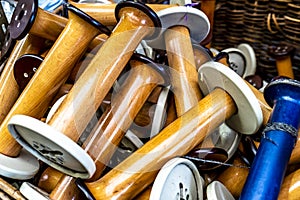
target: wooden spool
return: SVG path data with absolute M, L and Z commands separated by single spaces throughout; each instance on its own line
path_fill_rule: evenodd
M 278 198 L 278 199 L 283 200 L 296 200 L 300 198 L 299 178 L 300 174 L 300 170 L 298 169 L 284 178 Z
M 43 45 L 42 39 L 38 37 L 31 35 L 29 35 L 25 37 L 27 38 L 21 39 L 23 40 L 18 41 L 14 49 L 8 59 L 0 78 L 0 123 L 3 123 L 2 122 L 19 96 L 20 95 L 20 91 L 18 86 L 14 78 L 13 71 L 14 67 L 13 67 L 16 60 L 23 54 L 30 53 L 34 54 L 38 54 L 40 50 L 40 49 Z
M 74 2 L 70 2 L 70 3 L 83 11 L 91 16 L 97 20 L 101 23 L 107 26 L 114 26 L 117 24 L 117 20 L 114 14 L 115 9 L 117 4 L 113 3 L 114 4 L 110 4 L 90 3 L 77 3 L 73 1 Z M 164 9 L 172 7 L 176 7 L 178 5 L 158 4 L 145 4 L 149 7 L 156 12 L 157 12 Z
M 53 167 L 62 170 L 66 173 L 75 176 L 83 178 L 89 178 L 94 172 L 94 167 L 90 165 L 90 161 L 93 162 L 80 147 L 72 142 L 77 140 L 99 106 L 135 50 L 142 39 L 156 37 L 159 32 L 152 28 L 160 26 L 160 22 L 155 13 L 143 4 L 131 2 L 121 2 L 116 8 L 116 15 L 119 19 L 119 22 L 108 39 L 103 45 L 93 59 L 84 72 L 76 82 L 59 108 L 47 125 L 27 116 L 15 116 L 15 118 L 23 118 L 30 123 L 35 123 L 38 125 L 26 124 L 16 120 L 21 123 L 20 128 L 28 125 L 27 129 L 31 129 L 33 133 L 25 136 L 29 137 L 30 142 L 26 141 L 18 136 L 18 131 L 11 121 L 11 132 L 18 141 L 27 149 L 36 156 Z M 45 138 L 41 141 L 37 142 L 31 134 L 43 134 L 49 132 L 49 138 Z M 58 144 L 61 145 L 57 154 L 53 155 L 51 163 L 47 157 L 52 148 L 57 149 Z M 59 156 L 62 151 L 71 158 L 66 156 L 66 159 L 70 158 L 69 162 L 65 161 L 63 157 Z M 73 157 L 76 152 L 81 154 L 85 159 Z M 43 145 L 47 146 L 48 151 L 44 152 Z M 84 113 L 81 108 L 85 108 Z M 70 147 L 66 145 L 67 141 Z M 140 21 L 136 21 L 137 17 Z
M 1 125 L 0 130 L 1 138 L 0 142 L 1 146 L 0 152 L 11 157 L 16 157 L 20 152 L 21 147 L 9 133 L 7 126 L 8 121 L 16 114 L 26 114 L 37 118 L 41 118 L 47 109 L 50 102 L 60 87 L 65 81 L 77 60 L 82 54 L 93 38 L 100 33 L 99 27 L 96 26 L 97 22 L 95 20 L 92 25 L 86 21 L 90 18 L 83 13 L 75 9 L 75 7 L 70 7 L 70 18 L 64 30 L 54 44 L 35 74 L 10 111 Z M 25 1 L 19 1 L 18 4 L 21 8 Z M 18 19 L 18 12 L 15 12 L 16 16 L 14 17 Z M 81 19 L 85 15 L 87 19 Z M 26 0 L 25 4 L 29 4 Z M 75 13 L 81 13 L 78 15 Z
M 162 22 L 162 26 L 164 29 L 164 36 L 148 42 L 149 45 L 157 49 L 166 49 L 170 69 L 172 84 L 172 89 L 175 96 L 175 100 L 177 115 L 180 116 L 192 107 L 196 105 L 201 98 L 201 93 L 197 82 L 198 77 L 191 40 L 199 42 L 203 40 L 208 33 L 210 28 L 208 20 L 204 13 L 197 9 L 183 6 L 176 7 L 173 7 L 162 10 L 157 13 Z M 165 48 L 162 44 L 165 44 Z
M 273 56 L 276 60 L 276 65 L 277 71 L 279 76 L 284 76 L 289 78 L 294 79 L 294 75 L 292 67 L 291 55 L 294 51 L 295 50 L 294 47 L 288 46 L 273 46 L 269 47 L 269 54 Z
M 134 119 L 154 88 L 159 84 L 164 84 L 164 79 L 168 80 L 168 76 L 164 70 L 158 73 L 160 67 L 152 62 L 147 64 L 145 62 L 151 62 L 150 60 L 142 57 L 138 57 L 135 55 L 130 62 L 133 67 L 126 79 L 122 88 L 117 92 L 115 97 L 113 96 L 111 108 L 106 111 L 102 116 L 92 132 L 83 145 L 84 148 L 93 159 L 96 164 L 96 171 L 92 178 L 88 181 L 94 181 L 98 179 L 107 165 L 109 161 L 125 134 Z M 60 198 L 65 199 L 70 199 L 72 192 L 69 185 L 59 183 L 50 195 L 51 198 L 56 199 Z M 65 177 L 62 179 L 70 179 L 73 177 Z M 73 183 L 71 180 L 67 182 Z
M 170 159 L 174 157 L 183 155 L 191 150 L 204 139 L 205 135 L 213 130 L 225 120 L 232 120 L 238 116 L 243 116 L 242 112 L 246 111 L 247 118 L 242 124 L 248 123 L 250 112 L 245 110 L 251 110 L 255 112 L 253 123 L 257 125 L 247 128 L 242 126 L 236 127 L 238 131 L 249 134 L 255 132 L 259 127 L 262 120 L 261 111 L 255 97 L 249 88 L 245 84 L 241 78 L 229 69 L 223 66 L 215 66 L 215 62 L 209 67 L 202 66 L 199 71 L 200 75 L 207 74 L 207 68 L 215 68 L 222 71 L 229 76 L 231 80 L 239 80 L 236 87 L 246 87 L 230 94 L 219 88 L 217 88 L 212 92 L 201 100 L 198 104 L 180 117 L 164 129 L 156 136 L 135 152 L 123 162 L 97 181 L 90 183 L 85 183 L 96 199 L 109 199 L 120 198 L 131 199 L 153 182 L 159 169 Z M 248 105 L 251 102 L 257 105 L 249 109 L 244 106 L 244 109 L 238 108 L 241 101 Z M 239 94 L 243 93 L 248 100 L 244 101 L 240 98 L 233 100 L 234 93 Z M 204 79 L 207 81 L 205 77 L 201 76 L 200 80 L 203 84 Z M 226 87 L 228 90 L 230 87 Z M 201 88 L 202 90 L 206 88 Z M 257 108 L 252 110 L 255 107 Z

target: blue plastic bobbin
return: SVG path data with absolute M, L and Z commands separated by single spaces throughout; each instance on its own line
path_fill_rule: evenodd
M 268 84 L 264 91 L 264 96 L 269 105 L 274 107 L 268 123 L 264 129 L 259 148 L 253 162 L 248 176 L 240 197 L 240 200 L 256 200 L 277 199 L 289 159 L 297 138 L 300 125 L 300 82 L 295 80 L 280 78 Z

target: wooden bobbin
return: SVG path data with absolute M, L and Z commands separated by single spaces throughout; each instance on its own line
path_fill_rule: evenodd
M 111 108 L 103 114 L 92 132 L 84 143 L 83 146 L 85 150 L 93 159 L 96 164 L 96 171 L 92 178 L 88 181 L 95 181 L 99 178 L 106 166 L 109 166 L 109 161 L 134 119 L 154 88 L 159 84 L 169 84 L 169 76 L 163 68 L 144 56 L 134 54 L 130 62 L 131 63 L 132 69 L 129 74 L 120 90 L 112 98 Z M 70 199 L 73 192 L 71 189 L 71 184 L 60 184 L 51 192 L 50 197 L 54 199 Z M 67 180 L 73 178 L 64 176 L 63 179 Z M 74 183 L 74 181 L 64 181 L 62 182 Z
M 273 110 L 268 123 L 263 132 L 258 150 L 252 164 L 240 197 L 240 199 L 264 199 L 266 198 L 277 199 L 289 159 L 297 138 L 300 125 L 300 120 L 299 116 L 300 112 L 300 82 L 290 79 L 282 78 L 278 78 L 268 84 L 264 91 L 264 96 L 266 100 L 273 108 Z M 271 153 L 273 156 L 269 157 Z
M 17 43 L 5 66 L 4 70 L 0 78 L 0 97 L 1 101 L 0 108 L 0 122 L 3 121 L 18 97 L 20 93 L 19 88 L 14 78 L 13 70 L 14 68 L 13 66 L 21 54 L 26 53 L 38 53 L 41 47 L 43 42 L 38 37 L 32 36 L 27 36 L 22 40 L 17 42 Z M 12 158 L 1 154 L 0 159 L 1 166 L 0 167 L 0 174 L 7 177 L 16 179 L 25 180 L 33 177 L 37 173 L 39 168 L 39 164 L 37 160 L 30 155 L 27 151 L 21 150 L 16 158 Z
M 43 44 L 43 42 L 41 38 L 31 35 L 29 35 L 25 37 L 27 38 L 21 39 L 23 40 L 18 41 L 14 49 L 8 59 L 0 78 L 0 123 L 3 123 L 2 122 L 8 113 L 20 94 L 20 91 L 17 83 L 15 80 L 13 73 L 14 67 L 13 67 L 16 61 L 21 55 L 29 53 L 36 54 L 38 54 Z
M 118 198 L 131 199 L 153 182 L 159 169 L 170 159 L 174 157 L 186 154 L 202 141 L 206 134 L 213 130 L 224 121 L 238 120 L 241 126 L 233 127 L 238 131 L 246 134 L 250 134 L 256 131 L 260 126 L 262 119 L 262 114 L 257 101 L 254 95 L 241 78 L 231 70 L 223 66 L 216 65 L 216 63 L 208 63 L 200 68 L 200 88 L 204 91 L 206 87 L 215 90 L 205 97 L 194 107 L 180 117 L 164 129 L 156 136 L 135 152 L 124 161 L 109 172 L 105 176 L 94 182 L 86 184 L 96 199 L 111 199 Z M 245 125 L 252 120 L 251 127 Z M 213 84 L 219 84 L 214 80 L 219 80 L 220 85 L 217 86 Z M 226 92 L 221 88 L 227 89 Z M 233 125 L 238 123 L 231 123 Z
M 268 53 L 276 59 L 276 65 L 277 71 L 279 76 L 284 76 L 289 78 L 294 79 L 294 75 L 292 67 L 291 54 L 294 52 L 295 48 L 291 46 L 270 46 L 268 50 L 269 50 Z
M 77 3 L 73 1 L 74 2 L 69 2 L 73 5 L 77 7 L 97 20 L 103 24 L 107 26 L 114 26 L 117 24 L 117 20 L 114 14 L 114 10 L 115 10 L 117 4 L 113 3 L 114 4 L 110 4 L 90 3 Z M 145 4 L 148 6 L 153 10 L 157 12 L 164 9 L 177 6 L 178 5 L 158 4 Z
M 128 2 L 120 2 L 116 8 L 116 16 L 119 20 L 119 22 L 108 39 L 103 45 L 93 59 L 84 72 L 76 82 L 59 108 L 47 125 L 27 116 L 18 115 L 10 123 L 11 133 L 17 140 L 20 143 L 34 155 L 51 166 L 65 172 L 70 175 L 83 178 L 90 178 L 95 171 L 95 165 L 91 159 L 83 150 L 72 141 L 77 141 L 84 129 L 95 113 L 95 109 L 97 109 L 130 58 L 137 46 L 143 38 L 151 38 L 156 37 L 159 33 L 159 29 L 154 29 L 154 27 L 160 27 L 160 22 L 154 11 L 140 3 Z M 75 153 L 81 153 L 85 160 Z M 24 129 L 31 134 L 23 134 Z M 23 122 L 20 118 L 24 118 Z M 140 20 L 136 21 L 137 17 Z M 82 108 L 85 108 L 83 112 Z
M 211 27 L 213 27 L 214 17 L 215 7 L 216 1 L 214 0 L 203 0 L 205 1 L 201 1 L 201 5 L 200 9 L 206 14 L 209 20 Z M 211 41 L 213 36 L 213 32 L 212 28 L 211 28 L 208 35 L 202 43 L 204 45 L 208 48 L 210 48 L 211 44 Z
M 297 170 L 285 177 L 281 186 L 280 192 L 278 198 L 278 199 L 283 200 L 296 200 L 300 198 L 299 178 L 300 174 L 300 169 Z
M 240 157 L 236 156 L 233 162 L 233 164 L 234 166 L 228 168 L 220 174 L 218 175 L 217 180 L 221 182 L 230 192 L 235 198 L 238 198 L 240 195 L 245 182 L 248 174 L 249 173 L 249 169 L 248 168 L 240 167 L 238 166 L 244 166 L 245 164 L 241 159 Z M 236 166 L 238 167 L 234 167 L 235 166 Z
M 59 36 L 64 29 L 67 23 L 68 23 L 68 19 L 65 18 L 46 11 L 42 9 L 37 6 L 38 4 L 37 0 L 32 0 L 27 3 L 23 7 L 20 5 L 22 2 L 17 6 L 17 9 L 14 13 L 11 24 L 10 26 L 17 27 L 17 31 L 13 31 L 11 34 L 11 38 L 19 40 L 21 39 L 28 33 L 32 34 L 39 37 L 53 41 L 55 41 Z M 106 35 L 110 35 L 110 31 L 104 27 L 102 27 L 101 32 L 104 33 L 94 38 L 90 45 L 91 49 L 100 44 L 106 39 Z M 24 17 L 20 20 L 18 16 L 24 14 L 22 13 L 26 13 L 26 17 Z
M 172 84 L 172 90 L 175 96 L 175 100 L 177 116 L 180 116 L 192 107 L 196 105 L 201 98 L 201 93 L 198 84 L 198 76 L 194 56 L 193 54 L 192 41 L 199 43 L 205 38 L 209 31 L 210 27 L 209 22 L 204 13 L 197 9 L 190 7 L 181 6 L 164 9 L 157 13 L 161 20 L 164 31 L 163 37 L 148 42 L 149 45 L 157 49 L 165 49 L 161 44 L 165 44 L 165 48 L 167 52 L 167 55 L 170 68 Z
M 92 19 L 74 7 L 70 6 L 69 8 L 70 12 L 70 18 L 66 27 L 58 39 L 49 52 L 31 80 L 18 99 L 2 123 L 0 128 L 1 140 L 0 139 L 1 147 L 0 152 L 10 158 L 15 157 L 20 153 L 21 147 L 17 142 L 10 134 L 7 128 L 7 125 L 12 116 L 16 114 L 26 114 L 37 118 L 41 118 L 47 109 L 49 104 L 56 93 L 67 77 L 76 61 L 82 54 L 91 40 L 100 33 L 99 29 L 103 29 L 102 25 L 97 26 L 98 22 Z M 28 17 L 30 13 L 27 9 L 26 5 L 32 6 L 34 2 L 22 1 L 18 1 L 19 8 L 14 12 L 13 19 L 19 20 L 21 24 L 26 23 L 23 21 L 29 20 Z M 18 13 L 23 11 L 23 12 L 27 11 L 28 15 L 23 15 L 19 16 Z M 16 31 L 20 32 L 20 25 L 16 22 Z M 80 29 L 80 33 L 76 31 Z M 87 22 L 92 20 L 92 23 Z

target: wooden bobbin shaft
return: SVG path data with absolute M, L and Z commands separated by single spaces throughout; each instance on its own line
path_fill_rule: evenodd
M 149 41 L 150 46 L 153 46 L 155 49 L 164 48 L 161 43 L 165 44 L 169 65 L 171 67 L 172 87 L 175 97 L 177 115 L 179 116 L 192 107 L 197 104 L 201 97 L 201 93 L 198 84 L 198 77 L 192 44 L 191 40 L 200 41 L 204 39 L 208 32 L 209 28 L 208 20 L 204 13 L 192 7 L 178 6 L 180 7 L 173 7 L 162 10 L 157 13 L 161 19 L 163 26 L 165 30 L 163 38 L 159 38 L 155 41 Z M 199 25 L 203 27 L 199 28 L 194 27 Z
M 190 37 L 188 28 L 183 26 L 175 26 L 168 29 L 164 34 L 167 54 L 169 65 L 172 69 L 170 69 L 171 75 L 172 85 L 172 89 L 175 96 L 175 100 L 177 116 L 180 116 L 192 107 L 196 105 L 197 103 L 202 97 L 198 84 L 198 74 L 196 70 L 196 66 Z
M 212 80 L 208 85 L 213 91 L 203 98 L 196 106 L 192 108 L 164 129 L 155 137 L 149 141 L 125 160 L 97 181 L 90 183 L 85 183 L 96 199 L 111 199 L 118 198 L 131 199 L 148 186 L 154 180 L 159 169 L 171 158 L 184 155 L 190 151 L 203 140 L 205 136 L 226 120 L 229 124 L 233 120 L 239 118 L 239 122 L 244 125 L 236 125 L 235 127 L 238 131 L 249 134 L 257 130 L 262 120 L 261 112 L 253 94 L 250 90 L 237 75 L 229 69 L 222 66 L 217 66 L 213 63 L 208 64 L 204 67 L 202 65 L 199 79 L 202 91 L 205 87 L 202 83 L 206 80 L 204 73 L 209 74 L 210 77 L 214 77 L 217 70 L 221 73 L 223 78 L 235 85 L 225 87 L 230 93 L 230 95 L 220 87 L 224 88 L 222 84 L 224 80 L 217 79 L 219 84 Z M 254 126 L 248 124 L 249 118 L 253 119 Z M 247 108 L 237 109 L 246 104 L 250 106 Z M 234 116 L 238 109 L 239 114 Z M 240 96 L 243 93 L 244 97 Z M 219 85 L 218 88 L 215 84 Z
M 226 119 L 235 113 L 236 109 L 234 103 L 229 95 L 221 89 L 217 89 L 202 99 L 199 103 L 160 132 L 160 134 L 155 137 L 112 170 L 98 181 L 90 183 L 85 183 L 96 199 L 109 199 L 118 198 L 131 199 L 153 182 L 159 169 L 161 168 L 164 163 L 176 155 L 179 156 L 185 154 L 194 148 L 194 146 L 202 141 L 206 135 L 223 122 L 224 118 Z M 218 116 L 218 112 L 222 117 Z M 210 123 L 206 123 L 208 119 Z M 167 144 L 168 148 L 164 148 Z
M 18 41 L 11 54 L 9 57 L 4 69 L 1 75 L 0 80 L 0 125 L 4 119 L 9 112 L 11 108 L 14 104 L 18 97 L 20 93 L 19 88 L 14 78 L 13 71 L 14 67 L 13 67 L 16 60 L 23 54 L 30 53 L 34 54 L 38 54 L 43 43 L 41 38 L 31 35 L 27 36 L 27 37 L 20 41 Z
M 278 198 L 278 199 L 283 200 L 296 200 L 300 198 L 299 178 L 300 174 L 300 169 L 298 169 L 284 178 Z
M 73 12 L 70 12 L 69 17 L 70 17 L 68 23 L 38 69 L 35 74 L 10 111 L 1 125 L 0 129 L 1 137 L 0 141 L 1 147 L 0 152 L 8 156 L 14 157 L 19 154 L 21 147 L 9 133 L 7 126 L 7 124 L 13 115 L 17 114 L 25 114 L 33 117 L 40 118 L 43 116 L 47 109 L 49 104 L 56 93 L 68 76 L 77 60 L 82 54 L 94 37 L 100 33 L 99 29 L 95 26 L 90 24 Z
M 243 166 L 245 165 L 243 161 L 238 157 L 236 157 L 233 162 L 233 165 L 237 167 L 229 167 L 218 176 L 217 179 L 218 180 L 224 184 L 224 185 L 230 192 L 235 198 L 238 198 L 240 195 L 244 184 L 246 180 L 247 176 L 249 172 L 249 169 L 245 168 L 238 167 L 239 166 Z
M 277 71 L 279 76 L 284 76 L 289 78 L 294 79 L 294 75 L 292 67 L 291 55 L 294 51 L 294 47 L 288 46 L 272 46 L 270 47 L 269 48 L 269 54 L 271 54 L 276 60 L 276 65 Z
M 132 123 L 134 119 L 154 88 L 159 84 L 163 84 L 164 82 L 163 77 L 156 70 L 142 62 L 137 60 L 131 60 L 131 66 L 133 67 L 125 81 L 123 87 L 113 96 L 111 108 L 106 111 L 102 116 L 92 132 L 83 145 L 84 149 L 93 159 L 96 165 L 96 171 L 92 178 L 88 181 L 94 181 L 98 179 L 109 162 L 109 161 L 122 139 L 127 130 Z M 50 197 L 56 199 L 63 197 L 62 199 L 70 199 L 74 190 L 72 186 L 67 184 L 58 184 L 55 189 L 51 192 Z M 65 177 L 62 179 L 72 179 L 72 177 Z M 74 181 L 67 181 L 71 184 Z
M 142 4 L 128 1 L 119 3 L 116 9 L 116 16 L 119 20 L 119 22 L 108 39 L 103 45 L 80 77 L 76 82 L 58 109 L 50 120 L 47 125 L 39 121 L 27 116 L 17 115 L 10 121 L 10 130 L 15 139 L 34 155 L 50 165 L 67 173 L 67 174 L 83 178 L 90 178 L 94 172 L 95 167 L 91 158 L 76 144 L 72 141 L 77 141 L 79 137 L 93 116 L 96 110 L 129 60 L 138 45 L 142 39 L 155 37 L 159 34 L 159 30 L 154 27 L 160 27 L 160 22 L 154 11 Z M 33 137 L 32 134 L 41 135 L 45 134 L 45 128 L 50 137 Z M 20 137 L 24 132 L 19 130 L 25 127 L 31 134 L 27 134 Z M 34 127 L 27 124 L 20 122 L 23 121 L 39 124 Z M 55 149 L 55 153 L 50 155 L 51 159 L 49 158 L 49 150 L 44 151 L 45 144 L 52 154 L 53 149 Z M 77 158 L 74 153 L 76 149 L 76 153 L 85 158 Z M 53 141 L 53 138 L 60 138 L 60 140 Z M 41 128 L 38 130 L 34 128 Z M 33 142 L 26 142 L 29 140 Z
M 148 15 L 133 7 L 131 7 L 120 9 L 120 21 L 108 39 L 95 56 L 85 71 L 80 77 L 60 107 L 59 112 L 55 113 L 49 124 L 59 130 L 70 138 L 76 141 L 91 118 L 93 116 L 82 116 L 82 104 L 85 107 L 86 113 L 93 114 L 95 109 L 99 106 L 106 95 L 126 64 L 129 60 L 133 52 L 141 40 L 145 37 L 153 34 L 154 30 L 148 27 L 155 27 L 155 25 Z M 133 21 L 135 16 L 139 16 L 140 20 L 137 22 Z M 72 105 L 74 99 L 76 99 L 76 105 Z M 81 91 L 85 93 L 85 95 L 81 95 Z M 93 101 L 91 101 L 90 97 L 94 97 Z M 86 86 L 87 81 L 90 85 Z M 65 119 L 62 122 L 62 117 Z
M 201 8 L 200 8 L 207 16 L 209 20 L 211 27 L 213 27 L 214 19 L 215 6 L 216 2 L 215 0 L 203 0 L 205 1 L 201 1 Z M 201 43 L 204 45 L 206 45 L 207 48 L 210 48 L 211 44 L 211 42 L 213 35 L 213 29 L 211 28 L 209 33 L 205 40 Z
M 34 18 L 34 22 L 29 31 L 29 33 L 48 40 L 55 41 L 59 36 L 64 29 L 67 23 L 68 23 L 68 19 L 65 18 L 46 11 L 38 7 L 36 15 Z M 107 36 L 108 32 L 104 34 L 101 34 L 93 39 L 93 40 L 90 44 L 91 49 L 104 42 Z
M 115 26 L 117 23 L 114 13 L 115 8 L 117 4 L 109 4 L 89 3 L 83 3 L 69 2 L 73 5 L 77 7 L 94 18 L 100 22 L 104 25 L 109 26 Z M 148 6 L 153 10 L 157 12 L 164 9 L 177 6 L 178 5 L 158 4 L 145 4 Z

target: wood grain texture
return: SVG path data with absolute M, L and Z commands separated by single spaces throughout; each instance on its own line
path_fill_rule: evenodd
M 42 118 L 54 96 L 68 77 L 72 69 L 72 68 L 83 53 L 93 38 L 99 34 L 99 30 L 74 14 L 70 12 L 68 23 L 65 28 L 61 33 L 59 37 L 51 48 L 44 60 L 10 111 L 4 120 L 0 127 L 0 152 L 8 156 L 17 156 L 21 150 L 20 146 L 8 132 L 7 125 L 11 117 L 17 114 L 23 114 L 38 118 Z
M 249 169 L 245 168 L 235 167 L 230 167 L 223 171 L 217 178 L 217 180 L 224 184 L 224 185 L 230 192 L 237 200 L 240 195 L 247 177 L 249 172 Z M 246 166 L 244 162 L 237 156 L 236 157 L 233 162 L 233 165 L 236 166 Z
M 281 58 L 277 58 L 276 61 L 276 65 L 277 71 L 279 76 L 285 76 L 289 78 L 294 79 L 294 75 L 292 67 L 291 57 L 289 56 L 285 56 Z
M 296 200 L 300 199 L 300 169 L 298 169 L 284 178 L 278 198 L 278 199 L 283 200 Z
M 45 169 L 41 175 L 39 180 L 38 183 L 38 187 L 47 192 L 48 193 L 49 193 L 53 190 L 60 180 L 63 175 L 61 172 L 53 168 L 49 167 Z
M 213 32 L 214 14 L 216 1 L 214 0 L 202 0 L 200 9 L 205 13 L 209 20 L 210 24 L 210 30 L 208 36 L 202 42 L 202 44 L 205 44 L 207 48 L 210 48 L 211 45 L 211 41 L 213 36 Z
M 205 136 L 213 130 L 225 120 L 235 113 L 236 109 L 234 102 L 226 92 L 220 89 L 215 89 L 214 91 L 205 97 L 195 106 L 164 129 L 156 136 L 135 152 L 124 161 L 109 172 L 103 177 L 96 182 L 86 183 L 88 187 L 96 199 L 131 199 L 153 182 L 160 168 L 169 160 L 174 157 L 183 155 L 191 150 L 205 138 Z
M 167 30 L 166 30 L 164 34 L 168 61 L 170 68 L 172 87 L 172 92 L 174 93 L 175 101 L 177 116 L 181 116 L 183 114 L 188 110 L 197 104 L 202 97 L 198 83 L 198 73 L 197 73 L 194 55 L 188 28 L 181 26 L 174 26 Z
M 139 61 L 130 61 L 132 68 L 129 73 L 120 90 L 115 93 L 112 98 L 111 108 L 106 111 L 101 117 L 92 132 L 86 140 L 83 147 L 95 161 L 96 167 L 96 171 L 92 178 L 88 181 L 93 181 L 98 180 L 103 171 L 108 164 L 110 159 L 121 141 L 123 137 L 141 108 L 146 101 L 152 91 L 158 84 L 162 84 L 164 80 L 156 70 Z M 55 199 L 60 199 L 61 196 L 66 197 L 67 193 L 71 195 L 66 199 L 70 199 L 74 191 L 73 181 L 69 181 L 67 184 L 63 185 L 58 184 L 55 189 L 51 193 L 51 197 L 55 197 Z M 55 193 L 62 193 L 63 191 L 64 195 Z
M 117 21 L 114 14 L 115 8 L 117 4 L 113 3 L 114 4 L 110 4 L 90 3 L 82 3 L 70 2 L 71 4 L 80 9 L 104 25 L 109 26 L 113 26 L 117 24 Z M 145 4 L 148 6 L 156 12 L 157 12 L 164 9 L 176 6 L 178 5 L 160 4 Z
M 136 9 L 130 8 L 127 9 L 123 8 L 126 12 L 122 13 L 120 21 L 113 31 L 111 35 L 99 50 L 86 69 L 81 75 L 57 111 L 49 122 L 49 125 L 54 127 L 75 141 L 79 138 L 82 132 L 99 106 L 117 78 L 129 60 L 141 40 L 146 36 L 153 33 L 153 29 L 149 28 L 155 26 L 151 20 L 147 15 Z
M 20 94 L 19 87 L 16 82 L 13 74 L 14 64 L 19 57 L 24 54 L 39 54 L 39 52 L 43 45 L 43 39 L 40 38 L 32 35 L 30 35 L 25 38 L 19 41 L 18 41 L 10 55 L 2 73 L 0 79 L 0 124 L 1 124 L 6 116 L 9 112 L 12 107 Z

